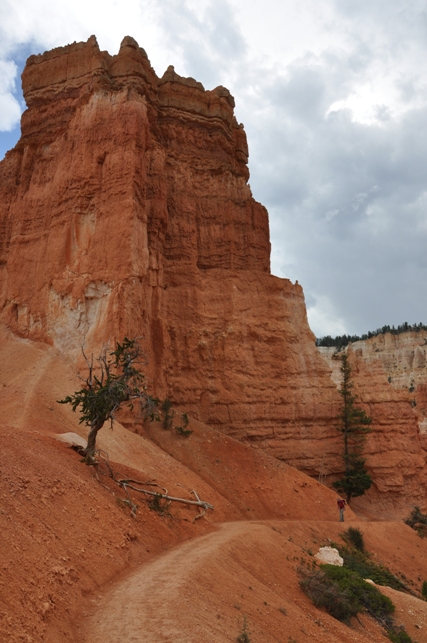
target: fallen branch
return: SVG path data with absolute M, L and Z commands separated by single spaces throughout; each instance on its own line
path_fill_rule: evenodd
M 133 502 L 127 489 L 170 502 L 176 502 L 192 506 L 196 506 L 203 510 L 192 520 L 194 521 L 204 516 L 208 509 L 214 509 L 213 505 L 200 499 L 196 491 L 192 489 L 191 493 L 195 496 L 196 500 L 192 500 L 178 497 L 170 496 L 167 489 L 161 486 L 157 483 L 151 480 L 143 482 L 132 478 L 126 479 L 118 479 L 111 466 L 109 460 L 108 453 L 98 450 L 97 453 L 99 459 L 93 463 L 96 468 L 96 477 L 99 483 L 103 486 L 109 488 L 99 480 L 98 474 L 107 475 L 101 471 L 99 466 L 101 461 L 105 464 L 108 470 L 108 475 L 119 487 L 123 488 L 126 494 L 127 498 L 124 502 L 129 505 L 133 516 L 135 516 L 137 507 Z M 163 491 L 163 494 L 140 487 L 150 486 L 157 487 Z
M 175 497 L 171 496 L 166 493 L 160 493 L 144 489 L 138 488 L 130 484 L 128 480 L 114 480 L 125 489 L 129 488 L 137 492 L 152 496 L 172 502 L 177 502 L 189 505 L 198 506 L 204 510 L 193 520 L 196 520 L 204 515 L 208 509 L 214 509 L 213 505 L 205 501 L 200 500 L 199 496 L 195 490 L 191 490 L 197 499 L 195 501 L 183 498 Z M 148 484 L 137 481 L 133 481 L 139 484 Z

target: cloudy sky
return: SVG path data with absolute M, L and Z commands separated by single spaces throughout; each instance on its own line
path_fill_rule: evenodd
M 19 118 L 24 107 L 19 76 L 28 55 L 96 35 L 101 48 L 115 54 L 124 35 L 131 35 L 144 47 L 158 76 L 172 63 L 180 75 L 196 77 L 208 89 L 224 84 L 236 98 L 236 117 L 245 124 L 250 150 L 251 187 L 255 198 L 269 209 L 272 247 L 272 273 L 303 284 L 310 324 L 316 335 L 368 332 L 386 324 L 427 321 L 427 0 L 170 0 L 0 0 L 0 159 L 19 139 Z

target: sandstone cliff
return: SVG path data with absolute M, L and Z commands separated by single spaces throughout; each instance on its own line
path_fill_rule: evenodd
M 352 368 L 352 383 L 360 404 L 372 418 L 371 432 L 367 437 L 365 449 L 366 464 L 374 480 L 373 487 L 364 497 L 353 501 L 354 506 L 369 508 L 380 515 L 404 514 L 404 497 L 408 505 L 425 505 L 427 480 L 426 453 L 419 427 L 418 416 L 413 405 L 414 396 L 406 387 L 396 388 L 390 384 L 388 375 L 379 359 L 366 360 L 358 341 L 346 348 Z M 318 348 L 320 353 L 332 369 L 332 377 L 338 389 L 341 384 L 340 359 L 334 348 Z M 325 480 L 331 480 L 336 476 L 330 476 L 330 471 L 324 470 Z
M 230 435 L 264 449 L 313 476 L 334 476 L 342 469 L 341 448 L 335 420 L 341 402 L 328 365 L 318 353 L 308 323 L 301 286 L 269 275 L 270 248 L 267 210 L 253 199 L 248 182 L 248 150 L 244 128 L 235 120 L 233 96 L 222 86 L 208 92 L 194 79 L 180 77 L 171 67 L 158 79 L 143 49 L 131 38 L 125 38 L 117 56 L 100 51 L 94 36 L 85 43 L 77 43 L 29 58 L 21 80 L 28 108 L 22 117 L 22 139 L 0 164 L 0 320 L 18 336 L 50 344 L 77 360 L 82 346 L 95 351 L 104 341 L 142 335 L 148 359 L 147 374 L 151 388 L 158 396 L 169 398 L 192 415 Z M 413 490 L 418 489 L 417 500 L 425 493 L 419 465 L 424 456 L 418 444 L 407 451 L 408 465 L 403 486 L 386 482 L 395 472 L 384 473 L 376 494 L 386 491 L 391 505 L 405 508 L 412 504 Z M 389 424 L 384 423 L 380 447 L 372 452 L 372 457 L 386 447 Z M 400 407 L 413 418 L 408 400 Z
M 382 372 L 386 377 L 389 384 L 398 391 L 405 391 L 410 394 L 406 396 L 410 403 L 418 420 L 419 436 L 424 449 L 427 449 L 427 331 L 421 329 L 417 331 L 409 331 L 397 334 L 389 333 L 381 334 L 366 340 L 351 343 L 351 351 L 364 360 L 370 369 Z M 333 380 L 338 383 L 340 377 L 339 373 L 338 362 L 330 359 L 334 354 L 334 349 L 319 348 L 320 353 L 328 358 L 329 363 L 333 370 Z
M 233 116 L 233 96 L 222 86 L 208 92 L 195 80 L 180 77 L 171 66 L 159 80 L 143 51 L 132 38 L 125 38 L 117 57 L 100 51 L 94 36 L 87 41 L 31 57 L 23 73 L 23 88 L 28 107 L 22 118 L 22 138 L 1 164 L 1 284 L 0 297 L 1 319 L 18 335 L 54 344 L 66 352 L 78 354 L 83 343 L 89 350 L 110 338 L 121 338 L 124 334 L 145 336 L 149 372 L 155 391 L 185 405 L 194 416 L 218 426 L 240 438 L 249 438 L 309 469 L 311 448 L 329 427 L 338 399 L 326 366 L 314 350 L 301 287 L 269 275 L 269 229 L 266 209 L 253 199 L 248 184 L 248 150 L 244 131 Z
M 421 442 L 425 450 L 427 447 L 427 331 L 422 330 L 416 331 L 410 331 L 398 334 L 387 333 L 379 335 L 368 340 L 352 343 L 352 349 L 363 358 L 367 364 L 377 369 L 380 363 L 390 385 L 397 390 L 406 390 L 409 394 L 410 402 L 417 416 Z
M 181 266 L 186 273 L 214 268 L 269 271 L 269 242 L 266 210 L 252 199 L 248 183 L 246 134 L 233 117 L 233 97 L 222 87 L 206 93 L 200 83 L 179 77 L 170 67 L 161 80 L 157 78 L 143 50 L 130 38 L 126 38 L 117 57 L 100 51 L 94 37 L 88 41 L 29 58 L 23 74 L 23 89 L 28 108 L 22 117 L 22 139 L 2 164 L 1 177 L 1 284 L 2 318 L 15 332 L 73 350 L 85 342 L 90 344 L 123 332 L 140 330 L 142 321 L 156 346 L 162 345 L 159 317 L 163 304 L 161 292 L 168 285 L 163 273 L 168 266 Z

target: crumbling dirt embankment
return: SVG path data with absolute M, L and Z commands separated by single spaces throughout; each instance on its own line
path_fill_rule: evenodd
M 246 623 L 252 641 L 275 643 L 286 641 L 322 641 L 326 643 L 379 643 L 385 640 L 383 630 L 365 615 L 350 628 L 314 608 L 298 587 L 298 569 L 312 567 L 312 552 L 327 541 L 325 533 L 338 540 L 342 525 L 311 521 L 276 522 L 243 522 L 223 524 L 213 533 L 199 537 L 180 545 L 137 570 L 114 585 L 95 601 L 92 612 L 84 621 L 80 641 L 87 643 L 111 643 L 143 640 L 147 643 L 170 641 L 193 643 L 226 643 L 237 638 Z M 404 623 L 418 641 L 423 641 L 427 628 L 427 603 L 415 598 L 386 588 L 386 592 L 398 606 L 396 624 Z M 365 523 L 362 528 L 369 543 L 383 538 L 385 530 L 400 551 L 400 545 L 422 547 L 409 535 L 409 542 L 403 537 L 400 524 Z
M 135 499 L 139 506 L 136 518 L 131 518 L 129 508 L 114 496 L 106 478 L 96 479 L 94 469 L 81 463 L 78 454 L 53 438 L 54 432 L 85 432 L 69 409 L 55 403 L 77 384 L 63 359 L 48 348 L 37 348 L 21 339 L 2 354 L 0 408 L 5 422 L 1 424 L 0 485 L 0 640 L 10 643 L 93 643 L 108 614 L 116 614 L 114 625 L 122 641 L 132 640 L 126 633 L 130 620 L 164 641 L 174 633 L 175 641 L 234 640 L 242 630 L 245 617 L 254 641 L 298 641 L 385 641 L 382 631 L 365 617 L 351 630 L 314 608 L 298 587 L 297 567 L 311 563 L 316 547 L 339 539 L 343 526 L 337 522 L 336 494 L 291 467 L 195 422 L 193 435 L 187 440 L 152 425 L 149 435 L 135 435 L 118 424 L 100 432 L 100 447 L 109 452 L 114 468 L 123 476 L 156 481 L 174 495 L 189 496 L 193 488 L 216 509 L 193 523 L 197 509 L 173 505 L 164 516 L 150 510 L 144 498 Z M 426 543 L 401 522 L 367 522 L 348 511 L 345 519 L 362 527 L 368 550 L 395 573 L 404 574 L 411 587 L 418 591 L 427 574 Z M 398 616 L 419 643 L 423 642 L 423 616 L 410 606 L 406 597 L 392 597 L 400 606 Z M 132 597 L 132 614 L 122 606 L 134 582 L 144 598 L 142 606 Z
M 299 519 L 266 521 L 258 504 L 256 520 L 244 521 L 242 512 L 200 478 L 198 490 L 203 498 L 215 501 L 222 519 L 227 515 L 230 522 L 220 525 L 214 523 L 216 511 L 193 523 L 196 509 L 171 505 L 169 516 L 150 511 L 144 499 L 138 500 L 137 518 L 94 478 L 94 470 L 80 463 L 77 454 L 47 435 L 2 427 L 2 505 L 0 513 L 2 544 L 0 587 L 2 640 L 12 643 L 24 641 L 95 643 L 102 634 L 103 641 L 131 641 L 133 636 L 149 641 L 165 641 L 173 634 L 177 642 L 230 641 L 240 633 L 245 618 L 254 641 L 282 641 L 293 637 L 298 643 L 312 641 L 384 641 L 382 631 L 366 617 L 351 630 L 313 607 L 298 587 L 297 568 L 310 565 L 317 547 L 339 539 L 344 526 L 336 521 L 335 506 L 330 520 L 322 520 L 322 508 L 333 506 L 334 496 L 326 488 L 321 506 L 313 502 L 311 485 L 299 486 L 302 474 L 289 468 L 288 489 L 283 488 L 286 513 L 293 502 L 297 514 L 302 506 L 312 513 L 313 520 Z M 402 573 L 415 590 L 427 576 L 426 543 L 401 522 L 357 522 L 364 533 L 368 550 L 395 573 Z M 234 450 L 227 483 L 251 507 L 252 470 L 244 468 L 240 476 Z M 391 598 L 399 605 L 398 618 L 420 643 L 424 616 L 399 595 Z M 179 463 L 164 482 L 172 490 L 174 477 L 183 495 L 194 486 L 194 474 Z M 265 486 L 268 479 L 277 480 L 277 470 L 269 470 L 262 454 L 256 484 Z M 142 477 L 142 473 L 116 464 L 112 465 L 121 475 Z M 159 450 L 158 470 L 165 471 L 165 453 Z M 226 462 L 227 447 L 219 455 Z

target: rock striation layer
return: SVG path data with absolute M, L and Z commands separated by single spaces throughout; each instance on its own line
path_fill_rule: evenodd
M 234 99 L 223 86 L 208 91 L 196 80 L 179 76 L 171 66 L 160 79 L 153 70 L 144 50 L 130 37 L 125 38 L 116 56 L 100 50 L 94 36 L 85 43 L 77 43 L 29 58 L 22 77 L 27 110 L 22 114 L 22 138 L 0 164 L 0 320 L 18 336 L 49 344 L 78 360 L 81 347 L 96 352 L 102 343 L 127 336 L 142 336 L 147 355 L 147 376 L 151 388 L 159 397 L 167 397 L 194 417 L 235 437 L 263 449 L 314 476 L 338 474 L 342 466 L 335 420 L 341 402 L 328 365 L 314 347 L 314 337 L 308 326 L 302 287 L 271 275 L 268 218 L 265 208 L 253 199 L 248 182 L 248 148 L 244 130 L 234 117 Z M 409 466 L 408 483 L 394 493 L 393 502 L 407 507 L 409 500 L 405 489 L 419 486 L 418 466 Z M 423 454 L 418 449 L 415 458 L 418 463 Z
M 163 303 L 160 290 L 168 286 L 163 272 L 170 266 L 180 266 L 187 273 L 211 268 L 269 271 L 269 235 L 266 209 L 251 198 L 247 165 L 248 151 L 244 131 L 233 116 L 233 97 L 222 87 L 206 92 L 200 83 L 179 77 L 171 68 L 158 80 L 145 54 L 132 38 L 125 38 L 117 57 L 100 51 L 95 38 L 29 58 L 23 74 L 23 89 L 28 108 L 22 117 L 22 139 L 2 164 L 1 245 L 0 249 L 2 318 L 16 333 L 61 345 L 67 350 L 102 339 L 141 328 L 141 313 L 160 347 L 162 331 L 158 321 Z
M 417 331 L 413 330 L 398 334 L 385 333 L 366 340 L 353 343 L 351 348 L 366 361 L 368 365 L 378 369 L 380 363 L 389 383 L 396 389 L 407 391 L 410 395 L 410 402 L 417 416 L 420 434 L 420 439 L 424 449 L 427 450 L 427 331 L 421 329 Z
M 21 80 L 28 109 L 23 115 L 21 140 L 0 165 L 0 214 L 1 236 L 0 319 L 17 335 L 53 344 L 65 352 L 78 355 L 83 344 L 90 351 L 109 339 L 139 335 L 144 336 L 150 381 L 156 393 L 182 404 L 196 417 L 299 463 L 309 463 L 310 451 L 300 438 L 316 441 L 323 432 L 329 432 L 338 399 L 326 365 L 315 352 L 300 285 L 271 276 L 268 216 L 265 208 L 253 199 L 248 182 L 248 149 L 244 129 L 233 116 L 234 99 L 223 86 L 207 92 L 199 82 L 179 76 L 172 66 L 158 79 L 145 53 L 132 38 L 126 36 L 116 57 L 100 51 L 94 36 L 85 43 L 77 43 L 29 58 Z
M 372 418 L 371 433 L 367 436 L 364 452 L 367 466 L 374 480 L 373 488 L 362 498 L 352 501 L 352 506 L 369 508 L 374 514 L 386 516 L 405 515 L 405 498 L 407 508 L 416 505 L 425 506 L 427 481 L 426 452 L 419 426 L 418 415 L 413 404 L 414 395 L 406 388 L 396 388 L 391 384 L 380 360 L 367 360 L 356 342 L 346 349 L 352 369 L 353 390 L 359 403 Z M 332 369 L 332 377 L 339 389 L 341 383 L 340 364 L 340 354 L 329 348 L 319 348 L 319 351 Z M 332 481 L 336 476 L 324 468 L 322 475 L 326 482 Z

